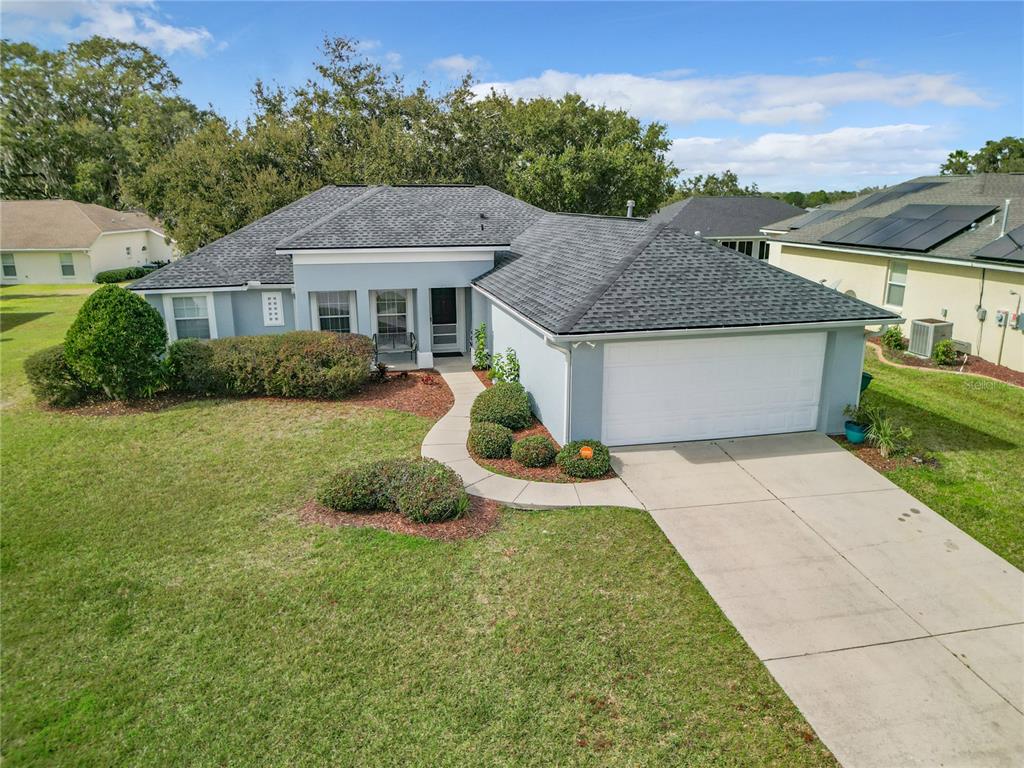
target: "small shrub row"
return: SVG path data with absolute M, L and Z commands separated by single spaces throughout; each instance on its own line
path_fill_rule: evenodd
M 137 266 L 132 267 L 108 270 L 97 273 L 94 278 L 95 283 L 104 284 L 117 283 L 126 281 L 139 279 L 143 277 L 156 269 L 156 267 L 149 267 Z
M 556 452 L 550 441 L 542 435 L 533 435 L 518 440 L 511 447 L 511 458 L 523 466 L 532 468 L 547 467 L 555 460 Z
M 604 444 L 596 440 L 582 440 L 567 443 L 556 456 L 556 461 L 560 469 L 569 476 L 583 478 L 592 478 L 599 477 L 609 472 L 611 468 L 609 450 Z M 580 449 L 586 446 L 592 450 L 592 455 L 589 459 L 582 457 Z
M 489 459 L 509 458 L 514 439 L 512 430 L 500 424 L 488 422 L 479 422 L 472 424 L 469 433 L 468 444 L 473 453 L 482 458 Z
M 519 382 L 499 382 L 476 397 L 471 409 L 471 422 L 487 422 L 499 424 L 511 430 L 524 429 L 532 423 L 533 418 L 527 393 Z
M 375 462 L 340 471 L 325 481 L 317 491 L 317 501 L 327 508 L 340 512 L 395 511 L 413 522 L 428 523 L 455 519 L 464 515 L 470 503 L 460 478 L 453 470 L 432 459 L 403 460 L 394 459 Z
M 889 327 L 881 334 L 880 339 L 882 346 L 894 351 L 902 351 L 907 348 L 907 344 L 904 338 L 900 327 L 895 325 Z
M 952 339 L 945 339 L 938 342 L 933 349 L 932 354 L 932 359 L 936 364 L 944 366 L 951 366 L 956 364 L 958 353 L 955 344 Z
M 352 393 L 367 381 L 371 374 L 372 344 L 369 338 L 361 335 L 311 331 L 295 331 L 282 334 L 228 338 L 206 341 L 191 339 L 179 340 L 171 345 L 168 354 L 169 386 L 175 391 L 200 395 L 259 395 L 337 399 Z

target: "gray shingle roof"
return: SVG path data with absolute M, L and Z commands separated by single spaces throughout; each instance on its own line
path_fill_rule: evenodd
M 814 244 L 827 243 L 830 234 L 861 217 L 888 217 L 909 205 L 985 205 L 998 207 L 995 213 L 977 222 L 976 228 L 966 230 L 939 244 L 927 252 L 927 256 L 961 260 L 972 260 L 975 253 L 999 238 L 1005 209 L 1007 216 L 1006 231 L 1024 225 L 1024 174 L 980 174 L 971 176 L 934 176 L 917 178 L 889 190 L 924 185 L 920 190 L 897 196 L 874 193 L 823 207 L 819 209 L 837 212 L 836 216 L 793 229 L 794 217 L 771 224 L 768 228 L 786 232 L 774 238 L 786 242 Z M 1007 209 L 1004 203 L 1008 198 L 1010 203 Z M 880 249 L 884 253 L 894 249 Z
M 278 247 L 284 249 L 328 249 L 410 247 L 436 247 L 508 245 L 514 237 L 544 213 L 540 209 L 486 186 L 453 186 L 401 186 L 372 188 L 362 197 L 345 208 L 282 241 Z
M 757 196 L 724 196 L 720 197 L 691 197 L 666 206 L 650 217 L 650 221 L 660 224 L 665 223 L 688 234 L 700 231 L 702 237 L 761 237 L 761 228 L 776 221 L 802 214 L 804 210 L 772 198 Z
M 545 329 L 557 334 L 570 334 L 753 326 L 841 321 L 883 321 L 897 319 L 896 315 L 750 257 L 666 226 L 633 219 L 548 214 L 515 240 L 493 269 L 474 283 Z
M 327 186 L 244 227 L 131 284 L 135 290 L 240 286 L 251 280 L 269 284 L 291 284 L 294 278 L 289 250 L 302 248 L 449 247 L 465 245 L 508 245 L 514 236 L 543 214 L 542 210 L 485 186 L 411 186 L 403 187 Z

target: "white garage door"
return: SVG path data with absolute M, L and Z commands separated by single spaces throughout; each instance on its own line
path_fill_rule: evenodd
M 613 445 L 695 440 L 813 430 L 817 422 L 826 338 L 825 332 L 614 343 L 605 344 L 603 387 L 603 442 Z

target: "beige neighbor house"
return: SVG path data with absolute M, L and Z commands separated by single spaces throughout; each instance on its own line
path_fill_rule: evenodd
M 1024 318 L 1021 313 L 1024 290 L 1024 174 L 982 174 L 970 176 L 923 177 L 781 221 L 763 228 L 770 238 L 769 263 L 898 313 L 906 319 L 904 335 L 912 335 L 914 320 L 929 319 L 952 323 L 951 336 L 962 350 L 1021 372 L 1024 368 Z
M 113 210 L 102 206 L 66 200 L 18 200 L 0 202 L 0 280 L 3 284 L 50 283 L 90 283 L 98 272 L 172 260 L 175 254 L 172 241 L 167 238 L 158 222 L 142 213 Z

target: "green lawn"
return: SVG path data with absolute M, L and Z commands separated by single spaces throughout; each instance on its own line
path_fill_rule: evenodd
M 84 296 L 67 288 L 1 288 L 2 574 L 2 752 L 6 765 L 358 765 L 362 766 L 621 765 L 834 765 L 832 759 L 646 514 L 620 509 L 505 514 L 502 529 L 479 540 L 452 545 L 363 529 L 322 529 L 299 525 L 294 514 L 328 468 L 381 456 L 415 455 L 429 422 L 408 414 L 312 402 L 202 401 L 155 413 L 110 417 L 40 411 L 31 401 L 20 366 L 27 353 L 59 340 Z
M 879 362 L 871 349 L 866 356 L 866 368 L 876 377 L 866 395 L 869 401 L 881 405 L 915 432 L 914 442 L 937 456 L 940 466 L 904 468 L 888 473 L 890 479 L 1016 566 L 1024 570 L 1024 389 L 982 378 L 899 368 Z

